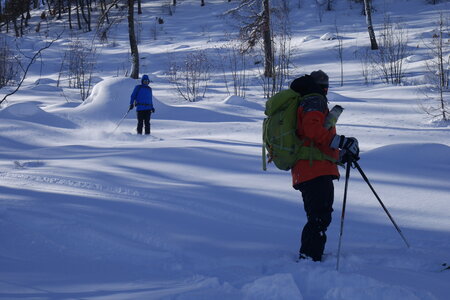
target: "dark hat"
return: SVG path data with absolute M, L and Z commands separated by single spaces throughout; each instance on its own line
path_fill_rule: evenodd
M 328 88 L 329 84 L 329 78 L 327 74 L 321 70 L 317 70 L 319 71 L 313 71 L 310 75 L 314 80 L 316 83 L 326 88 Z
M 144 81 L 147 81 L 147 85 L 150 81 L 149 76 L 147 75 L 143 75 L 141 82 L 144 83 Z

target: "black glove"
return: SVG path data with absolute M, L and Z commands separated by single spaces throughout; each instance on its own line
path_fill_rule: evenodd
M 130 110 L 132 110 L 134 108 L 134 104 L 130 104 L 129 109 Z
M 351 163 L 359 160 L 359 156 L 355 156 L 348 151 L 344 149 L 343 149 L 339 151 L 339 163 L 343 164 L 347 163 Z
M 335 135 L 331 142 L 330 147 L 336 149 L 343 149 L 354 157 L 359 159 L 359 148 L 358 141 L 356 138 L 352 137 L 346 138 L 345 136 L 341 135 Z
M 153 107 L 151 110 L 152 113 L 155 113 L 155 109 Z

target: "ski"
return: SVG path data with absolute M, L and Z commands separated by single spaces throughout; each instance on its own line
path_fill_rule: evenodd
M 442 267 L 441 272 L 446 270 L 450 270 L 450 265 L 446 263 L 443 263 L 442 265 L 443 269 Z

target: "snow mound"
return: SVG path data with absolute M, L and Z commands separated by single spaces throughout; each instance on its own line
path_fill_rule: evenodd
M 39 107 L 38 107 L 36 102 L 29 102 L 25 103 L 19 103 L 11 105 L 0 111 L 0 118 L 19 120 L 36 123 L 53 127 L 66 128 L 72 129 L 77 127 L 75 124 L 68 120 L 54 115 L 46 112 Z
M 117 77 L 113 78 L 108 78 L 95 85 L 90 96 L 82 103 L 77 107 L 72 109 L 69 113 L 73 116 L 78 118 L 100 122 L 101 121 L 119 120 L 127 111 L 129 107 L 130 96 L 135 86 L 140 83 L 140 80 L 122 77 Z
M 300 40 L 301 44 L 302 43 L 306 42 L 317 39 L 317 37 L 309 35 L 308 36 L 302 37 Z
M 425 56 L 419 55 L 411 55 L 406 58 L 406 61 L 410 63 L 422 61 L 426 60 L 427 58 L 423 57 Z
M 37 91 L 41 91 L 56 92 L 61 91 L 63 90 L 59 87 L 46 84 L 40 84 L 38 85 L 33 87 L 32 90 Z
M 328 96 L 329 101 L 334 102 L 366 102 L 363 100 L 361 100 L 354 98 L 347 97 L 342 95 L 335 92 L 329 92 L 327 98 Z
M 187 49 L 191 47 L 188 45 L 181 45 L 173 49 L 176 50 Z
M 49 78 L 41 78 L 35 81 L 35 85 L 40 85 L 40 84 L 44 85 L 48 85 L 52 84 L 56 85 L 57 83 L 57 81 L 53 79 Z
M 336 34 L 330 33 L 326 33 L 319 38 L 322 40 L 333 40 L 337 39 L 337 38 Z
M 245 285 L 242 290 L 244 295 L 244 299 L 253 299 L 257 300 L 270 299 L 288 300 L 293 299 L 302 300 L 303 298 L 296 284 L 292 275 L 290 274 L 276 274 L 264 277 L 258 279 L 251 283 Z
M 444 144 L 430 143 L 425 144 L 415 143 L 411 143 L 407 144 L 395 144 L 382 147 L 366 152 L 361 155 L 364 165 L 371 165 L 371 168 L 378 169 L 390 169 L 402 173 L 412 172 L 412 174 L 428 177 L 430 176 L 435 177 L 441 175 L 446 177 L 450 172 L 450 147 Z M 416 171 L 420 169 L 420 174 Z
M 257 109 L 261 109 L 261 107 L 259 104 L 252 102 L 249 101 L 244 98 L 236 96 L 230 96 L 226 98 L 222 103 L 230 105 L 242 106 L 244 107 Z
M 59 110 L 59 112 L 64 112 L 74 119 L 81 119 L 87 121 L 96 123 L 103 122 L 117 122 L 127 113 L 129 106 L 130 96 L 134 88 L 141 81 L 128 78 L 108 78 L 95 85 L 90 96 L 81 104 L 73 109 Z M 189 121 L 204 122 L 233 122 L 248 121 L 248 119 L 240 116 L 217 112 L 208 107 L 201 107 L 196 103 L 187 105 L 173 106 L 167 105 L 161 102 L 153 94 L 153 102 L 156 112 L 152 115 L 152 119 L 163 119 Z M 135 118 L 135 113 L 129 112 L 126 118 Z

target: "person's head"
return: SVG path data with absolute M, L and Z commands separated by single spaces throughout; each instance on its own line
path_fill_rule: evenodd
M 148 85 L 150 82 L 149 76 L 147 75 L 143 75 L 142 80 L 141 79 L 142 84 Z
M 314 80 L 316 84 L 318 84 L 325 92 L 325 94 L 327 94 L 329 85 L 329 78 L 327 74 L 321 70 L 317 70 L 319 71 L 313 71 L 310 75 Z

